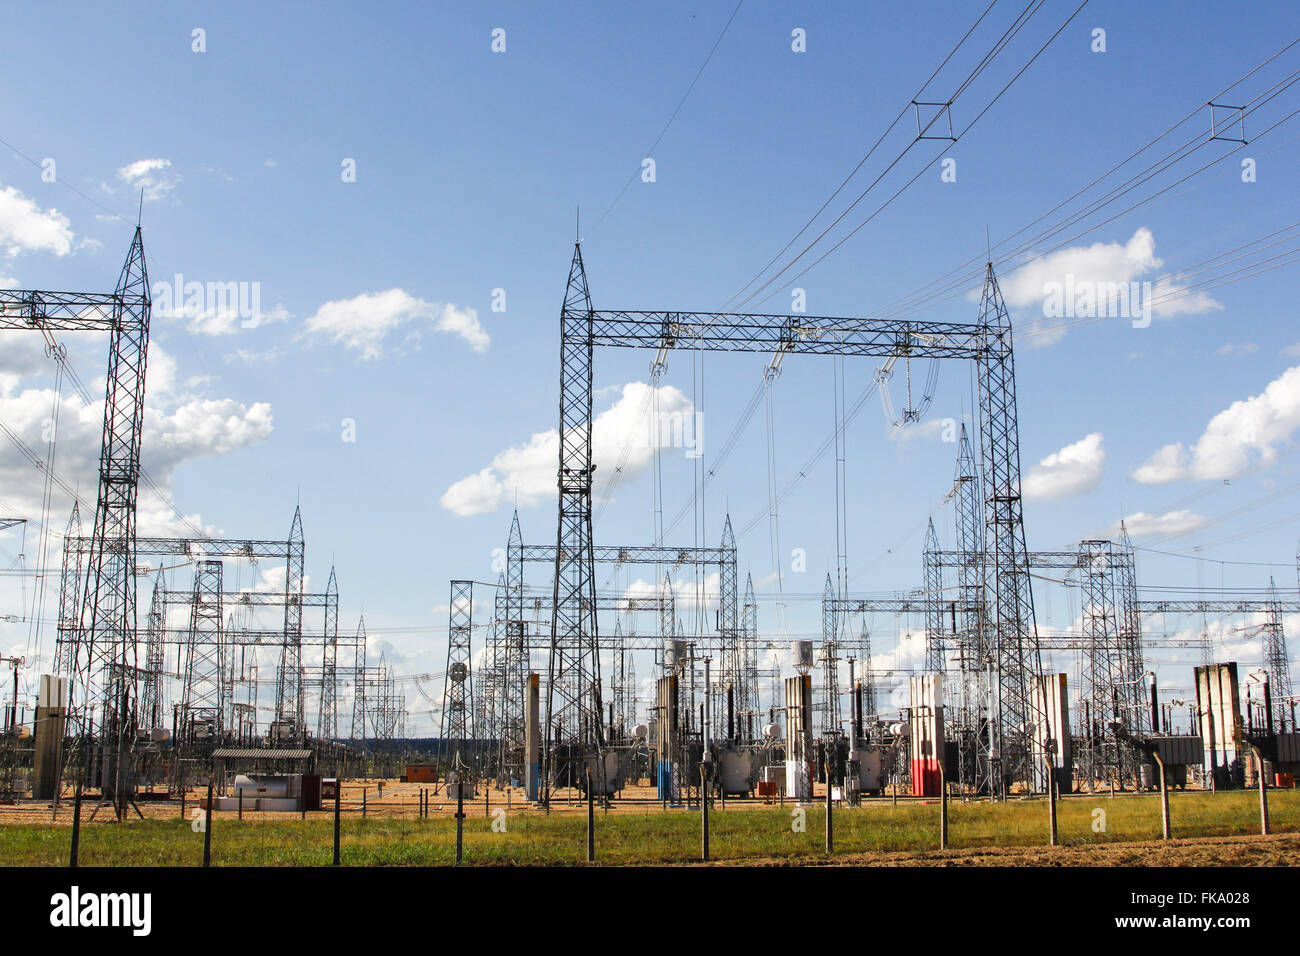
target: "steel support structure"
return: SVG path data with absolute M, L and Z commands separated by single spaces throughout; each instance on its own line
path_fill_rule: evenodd
M 132 545 L 135 557 L 183 557 L 195 560 L 209 559 L 284 560 L 286 565 L 286 585 L 280 602 L 285 607 L 277 681 L 275 720 L 271 735 L 284 742 L 305 741 L 305 688 L 302 681 L 302 595 L 305 551 L 300 510 L 296 507 L 288 537 L 280 540 L 195 537 L 137 537 Z M 68 593 L 70 580 L 75 591 L 77 575 L 94 548 L 94 538 L 81 536 L 72 534 L 73 522 L 70 518 L 69 533 L 64 542 L 64 570 L 61 594 Z M 81 631 L 78 626 L 60 624 L 58 660 L 69 659 L 77 654 Z
M 762 722 L 762 706 L 758 668 L 758 610 L 753 587 L 752 574 L 747 574 L 743 601 L 742 618 L 742 632 L 744 669 L 743 696 L 738 697 L 737 706 L 738 712 L 743 715 L 751 715 L 756 719 L 755 727 L 751 729 L 751 735 Z
M 1292 699 L 1293 693 L 1287 644 L 1282 621 L 1281 601 L 1272 577 L 1270 577 L 1269 592 L 1270 607 L 1262 630 L 1264 641 L 1264 667 L 1267 672 L 1270 691 L 1274 702 L 1274 726 L 1268 730 L 1274 732 L 1280 729 L 1285 719 L 1287 708 L 1284 702 Z
M 719 591 L 718 624 L 721 665 L 718 677 L 723 707 L 713 712 L 726 715 L 725 701 L 727 689 L 731 690 L 739 710 L 744 711 L 749 707 L 749 694 L 746 686 L 739 604 L 739 585 L 736 561 L 736 544 L 729 513 L 725 518 L 720 549 L 725 557 L 719 562 Z
M 824 585 L 822 607 L 822 637 L 819 662 L 823 668 L 822 681 L 813 688 L 813 715 L 819 718 L 817 725 L 820 733 L 825 734 L 839 729 L 839 698 L 836 660 L 840 620 L 835 607 L 836 589 L 832 577 L 828 572 Z
M 163 696 L 163 687 L 165 668 L 165 651 L 163 635 L 166 625 L 162 596 L 165 586 L 161 566 L 156 577 L 146 628 L 146 672 L 141 695 L 140 720 L 142 728 L 150 730 L 164 727 L 165 714 Z
M 300 509 L 296 507 L 287 543 L 285 587 L 284 592 L 284 622 L 283 639 L 277 677 L 275 720 L 272 726 L 272 737 L 279 743 L 304 742 L 306 734 L 304 690 L 302 668 L 302 595 L 304 583 L 305 549 Z
M 332 566 L 326 588 L 325 628 L 317 721 L 317 737 L 322 740 L 338 740 L 337 697 L 338 684 L 337 671 L 338 645 L 338 591 L 335 570 Z
M 78 602 L 76 638 L 71 649 L 69 722 L 75 738 L 88 742 L 95 708 L 99 713 L 95 732 L 101 744 L 104 794 L 121 820 L 133 785 L 131 751 L 136 737 L 137 675 L 136 518 L 151 302 L 141 228 L 137 226 L 114 292 L 109 294 L 0 289 L 0 330 L 40 330 L 50 344 L 58 331 L 107 331 L 110 337 L 96 507 L 90 552 Z
M 442 708 L 440 746 L 448 768 L 463 772 L 469 769 L 468 746 L 473 737 L 471 716 L 473 701 L 470 666 L 472 653 L 471 644 L 473 601 L 473 581 L 454 580 L 450 582 L 449 637 Z
M 984 525 L 981 519 L 983 504 L 978 468 L 964 422 L 960 428 L 953 488 L 949 496 L 954 502 L 957 586 L 957 607 L 952 610 L 960 688 L 957 697 L 957 718 L 953 723 L 959 750 L 959 782 L 973 792 L 991 793 L 994 782 L 991 777 L 992 720 L 990 715 L 988 676 L 995 661 L 994 650 L 985 627 Z M 934 564 L 943 565 L 942 553 L 933 556 Z
M 213 745 L 223 737 L 225 712 L 225 660 L 226 650 L 223 632 L 224 620 L 222 598 L 223 564 L 217 560 L 202 560 L 196 565 L 192 595 L 188 645 L 186 649 L 180 716 L 181 744 L 190 748 L 202 743 Z
M 356 633 L 354 651 L 352 711 L 349 736 L 351 740 L 364 748 L 367 737 L 367 725 L 366 721 L 367 707 L 366 687 L 367 683 L 366 644 L 366 634 L 363 614 L 359 619 Z
M 1083 691 L 1081 699 L 1086 717 L 1083 729 L 1084 748 L 1079 757 L 1080 769 L 1088 783 L 1112 778 L 1122 789 L 1126 780 L 1132 783 L 1138 767 L 1138 753 L 1111 730 L 1111 724 L 1117 722 L 1131 729 L 1144 706 L 1141 686 L 1129 678 L 1131 670 L 1126 660 L 1125 621 L 1121 610 L 1122 592 L 1116 548 L 1111 541 L 1091 540 L 1081 542 L 1079 567 L 1082 627 L 1086 646 Z
M 932 518 L 928 523 L 923 550 L 923 587 L 926 599 L 925 628 L 925 670 L 931 673 L 944 674 L 946 667 L 942 582 L 942 571 L 937 558 L 940 548 Z
M 989 629 L 995 646 L 1002 769 L 1007 777 L 1032 783 L 1032 730 L 1041 719 L 1031 689 L 1041 670 L 1020 498 L 1020 463 L 1011 323 L 990 262 L 976 324 L 916 322 L 901 320 L 674 312 L 594 311 L 579 245 L 575 245 L 560 321 L 561 343 L 557 544 L 546 726 L 548 755 L 556 739 L 583 748 L 600 750 L 602 743 L 597 624 L 592 612 L 595 578 L 591 521 L 593 396 L 592 379 L 595 347 L 654 349 L 661 355 L 668 349 L 967 359 L 975 362 L 979 389 L 981 456 L 984 487 L 986 543 L 994 573 L 986 583 Z
M 65 532 L 60 583 L 59 611 L 54 666 L 54 674 L 67 675 L 74 671 L 79 642 L 79 605 L 82 562 L 79 555 L 66 545 L 68 541 L 81 539 L 81 527 L 79 503 L 74 501 Z

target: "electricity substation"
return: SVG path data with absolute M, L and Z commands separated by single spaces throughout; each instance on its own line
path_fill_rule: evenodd
M 227 767 L 253 768 L 280 779 L 275 793 L 319 804 L 319 780 L 374 772 L 376 756 L 404 738 L 414 690 L 431 705 L 439 726 L 434 779 L 463 794 L 509 787 L 538 807 L 579 793 L 610 804 L 634 792 L 669 807 L 704 798 L 810 801 L 816 786 L 848 807 L 883 794 L 931 798 L 945 789 L 971 799 L 1167 786 L 1223 790 L 1251 785 L 1294 786 L 1300 747 L 1283 621 L 1300 603 L 1289 589 L 1208 599 L 1197 588 L 1144 595 L 1128 534 L 1062 551 L 1031 551 L 1022 514 L 1020 443 L 1011 323 L 991 262 L 970 323 L 667 311 L 600 311 L 593 306 L 580 245 L 575 245 L 560 317 L 558 523 L 528 539 L 515 512 L 498 581 L 450 581 L 447 659 L 441 675 L 400 675 L 382 658 L 368 661 L 364 621 L 342 624 L 334 569 L 321 590 L 309 589 L 303 518 L 295 507 L 285 532 L 248 538 L 148 537 L 137 534 L 142 429 L 151 301 L 142 238 L 138 227 L 116 288 L 108 293 L 0 290 L 0 329 L 41 333 L 57 363 L 63 332 L 105 332 L 109 339 L 103 435 L 93 519 L 74 503 L 63 540 L 55 657 L 33 703 L 13 697 L 7 708 L 3 777 L 5 799 L 59 803 L 75 787 L 126 820 L 138 800 L 176 795 L 204 780 L 227 792 Z M 883 362 L 882 370 L 917 359 L 970 363 L 979 396 L 972 430 L 960 429 L 952 475 L 917 476 L 945 496 L 955 548 L 943 549 L 932 519 L 917 559 L 918 586 L 904 592 L 854 595 L 843 572 L 824 581 L 820 639 L 786 639 L 760 611 L 752 575 L 741 578 L 731 517 L 723 514 L 717 546 L 597 541 L 593 535 L 593 368 L 605 349 L 645 349 L 656 384 L 674 350 L 763 353 L 770 387 L 785 362 Z M 1261 660 L 1216 660 L 1211 640 L 1193 627 L 1168 638 L 1172 620 L 1238 618 L 1264 649 Z M 1079 611 L 1077 632 L 1039 632 L 1034 582 L 1072 594 Z M 919 665 L 880 667 L 871 647 L 892 620 L 924 640 Z M 1158 686 L 1150 659 L 1165 649 L 1201 651 L 1184 684 Z M 632 567 L 655 584 L 643 595 L 597 588 L 598 573 Z M 717 577 L 706 608 L 683 614 L 680 575 Z

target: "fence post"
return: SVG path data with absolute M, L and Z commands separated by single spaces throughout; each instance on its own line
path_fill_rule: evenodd
M 1251 745 L 1256 759 L 1260 807 L 1261 831 L 1262 835 L 1270 835 L 1270 830 L 1267 791 L 1267 782 L 1262 751 L 1259 747 Z
M 333 866 L 340 866 L 340 828 L 341 806 L 341 781 L 336 775 L 335 783 L 334 821 L 333 840 Z
M 1046 758 L 1046 763 L 1049 805 L 1050 846 L 1058 846 L 1058 816 L 1056 786 L 1056 781 L 1053 763 L 1049 754 Z
M 710 837 L 709 820 L 707 763 L 701 762 L 701 786 L 702 828 L 702 861 L 708 862 L 710 855 Z
M 825 837 L 825 851 L 828 855 L 833 853 L 833 812 L 832 785 L 829 762 L 827 760 L 826 773 Z
M 69 866 L 75 869 L 78 865 L 79 841 L 79 834 L 82 798 L 82 783 L 78 781 L 74 798 L 74 812 L 73 817 Z
M 595 862 L 594 810 L 594 789 L 592 783 L 592 775 L 589 767 L 586 771 L 587 821 L 587 863 Z
M 1164 763 L 1157 749 L 1152 749 L 1152 755 L 1157 765 L 1157 772 L 1159 776 L 1162 810 L 1162 838 L 1166 840 L 1171 839 L 1171 824 L 1168 791 Z
M 945 760 L 938 760 L 939 779 L 941 795 L 940 845 L 941 850 L 948 850 L 949 834 L 948 795 L 946 783 Z
M 463 811 L 463 776 L 458 773 L 457 780 L 456 844 L 456 863 L 461 864 L 463 857 L 463 823 L 465 815 Z
M 213 775 L 210 771 L 208 781 L 205 814 L 203 859 L 203 867 L 209 867 L 211 860 L 211 846 L 212 816 L 214 796 L 213 785 Z

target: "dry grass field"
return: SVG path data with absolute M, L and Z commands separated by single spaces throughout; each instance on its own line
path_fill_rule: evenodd
M 1048 847 L 1048 803 L 1040 798 L 1000 804 L 950 802 L 950 850 L 938 851 L 939 807 L 936 800 L 880 799 L 834 810 L 835 852 L 828 856 L 824 847 L 824 805 L 732 800 L 711 810 L 711 861 L 735 865 L 790 865 L 794 864 L 978 866 L 1289 865 L 1300 847 L 1300 796 L 1293 790 L 1270 790 L 1272 837 L 1259 837 L 1257 793 L 1178 792 L 1171 795 L 1174 841 L 1160 841 L 1159 796 L 1154 794 L 1074 795 L 1059 804 L 1060 847 Z M 419 816 L 421 785 L 386 782 L 381 800 L 377 780 L 345 785 L 341 813 L 341 854 L 344 865 L 437 865 L 455 862 L 455 803 L 439 793 L 430 795 L 428 817 Z M 586 806 L 580 797 L 554 799 L 550 811 L 524 803 L 519 794 L 492 790 L 465 804 L 464 863 L 473 865 L 585 865 Z M 183 820 L 179 801 L 140 801 L 143 817 L 116 824 L 104 810 L 91 821 L 92 800 L 84 804 L 79 860 L 82 866 L 144 865 L 189 866 L 201 864 L 203 835 L 195 818 L 199 794 L 189 794 Z M 701 821 L 698 807 L 664 808 L 647 788 L 596 812 L 596 863 L 615 865 L 671 865 L 699 863 Z M 326 865 L 332 861 L 333 813 L 328 810 L 307 814 L 214 812 L 211 843 L 214 865 L 275 866 Z M 67 865 L 72 807 L 66 803 L 53 821 L 49 804 L 0 808 L 0 861 L 7 865 Z

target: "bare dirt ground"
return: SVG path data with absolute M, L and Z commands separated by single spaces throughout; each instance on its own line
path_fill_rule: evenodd
M 1167 866 L 1292 866 L 1300 857 L 1300 833 L 1199 838 L 1054 847 L 1044 846 L 965 849 L 942 851 L 837 854 L 820 864 L 804 859 L 790 865 L 863 866 L 945 866 L 949 867 L 1030 866 L 1036 867 L 1067 866 L 1099 867 L 1114 866 L 1162 867 Z M 729 860 L 724 865 L 780 866 L 786 861 L 761 860 Z

